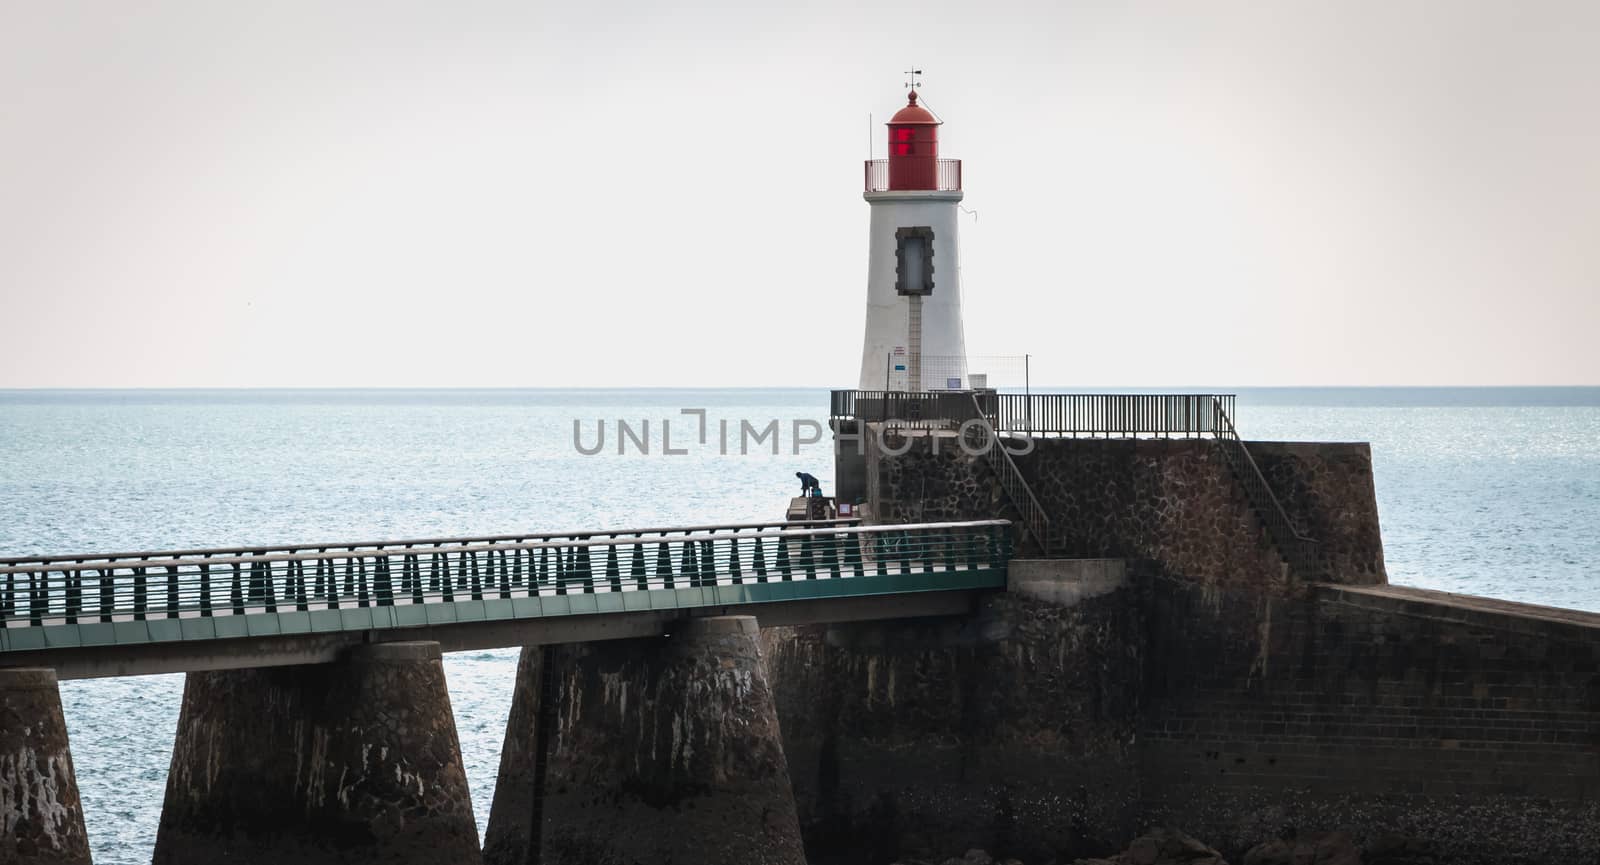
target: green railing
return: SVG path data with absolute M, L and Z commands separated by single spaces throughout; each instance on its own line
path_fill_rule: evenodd
M 312 551 L 186 550 L 177 555 L 115 554 L 0 566 L 0 651 L 43 648 L 427 625 L 444 622 L 727 605 L 827 597 L 1004 586 L 1008 521 L 988 521 L 864 527 L 847 520 L 794 528 L 766 524 L 614 530 L 530 539 L 447 539 L 361 544 L 334 544 Z
M 423 547 L 489 545 L 565 539 L 571 541 L 676 534 L 713 530 L 735 531 L 856 525 L 860 521 L 855 519 L 807 521 L 779 521 L 693 526 L 653 527 L 601 531 L 579 530 L 474 536 L 433 537 L 395 540 L 264 544 L 219 548 L 197 548 L 108 553 L 86 553 L 0 557 L 0 566 L 77 563 L 186 558 L 206 559 L 224 555 L 242 555 L 261 556 L 282 553 L 405 549 Z

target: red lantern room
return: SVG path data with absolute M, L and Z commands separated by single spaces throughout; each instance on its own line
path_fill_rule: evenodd
M 940 123 L 931 112 L 917 104 L 918 97 L 916 91 L 909 92 L 908 104 L 896 113 L 887 124 L 889 132 L 888 190 L 938 190 L 938 127 Z

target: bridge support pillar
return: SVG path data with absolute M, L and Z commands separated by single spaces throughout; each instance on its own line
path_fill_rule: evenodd
M 90 865 L 90 855 L 55 672 L 47 668 L 0 668 L 0 862 L 21 865 Z
M 483 865 L 528 865 L 539 860 L 528 855 L 529 845 L 538 843 L 538 834 L 532 830 L 541 801 L 536 792 L 541 785 L 541 762 L 545 757 L 545 744 L 539 738 L 545 680 L 545 647 L 523 647 L 519 660 L 512 704 L 503 743 L 495 793 L 483 846 Z
M 360 646 L 337 663 L 188 674 L 153 863 L 157 865 L 301 863 L 307 865 L 370 863 L 477 865 L 480 850 L 438 643 L 410 642 Z
M 546 648 L 544 662 L 550 666 L 548 694 L 554 699 L 537 717 L 549 727 L 542 739 L 547 762 L 543 774 L 539 858 L 540 865 L 617 862 L 645 865 L 692 862 L 712 865 L 804 865 L 804 855 L 776 713 L 753 616 L 687 619 L 665 639 L 615 641 Z

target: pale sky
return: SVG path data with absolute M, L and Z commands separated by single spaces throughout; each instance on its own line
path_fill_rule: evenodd
M 1034 381 L 1095 386 L 1600 384 L 1600 3 L 1365 0 L 810 3 L 284 2 L 0 0 L 0 387 L 854 385 L 866 292 L 868 206 L 860 195 L 869 134 L 882 157 L 882 121 L 904 101 L 901 69 L 923 68 L 925 101 L 943 117 L 942 155 L 964 159 L 963 282 L 969 352 L 1032 355 Z

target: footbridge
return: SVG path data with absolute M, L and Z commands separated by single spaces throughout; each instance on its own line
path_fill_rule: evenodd
M 0 559 L 0 667 L 50 666 L 62 679 L 332 662 L 359 644 L 422 640 L 437 642 L 443 651 L 585 642 L 663 634 L 678 620 L 693 615 L 758 615 L 764 626 L 963 613 L 971 608 L 976 593 L 1005 587 L 1009 522 L 998 520 L 881 526 L 836 520 L 804 523 L 755 523 L 360 542 L 301 544 Z

